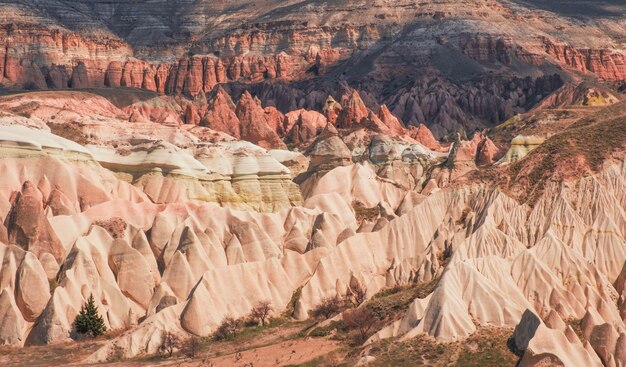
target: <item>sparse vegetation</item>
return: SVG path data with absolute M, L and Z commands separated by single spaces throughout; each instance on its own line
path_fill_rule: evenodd
M 327 325 L 314 328 L 309 334 L 310 336 L 317 337 L 325 337 L 329 335 L 335 330 L 340 330 L 345 329 L 345 327 L 342 320 L 338 321 L 333 321 L 331 322 Z
M 231 316 L 226 316 L 223 320 L 220 325 L 214 333 L 213 338 L 218 341 L 225 340 L 231 340 L 241 332 L 243 325 L 243 320 L 239 319 L 236 319 Z
M 365 206 L 359 201 L 355 201 L 352 203 L 352 207 L 355 213 L 356 220 L 373 220 L 377 218 L 380 214 L 380 208 L 377 206 L 369 208 Z
M 357 337 L 359 343 L 365 342 L 369 336 L 370 331 L 372 330 L 375 324 L 376 320 L 375 315 L 369 309 L 365 308 L 356 308 L 358 309 L 349 310 L 345 311 L 342 315 L 343 321 L 347 328 L 359 331 L 358 332 L 358 339 Z
M 263 326 L 265 326 L 268 320 L 273 309 L 269 301 L 261 301 L 256 304 L 252 310 L 250 315 L 250 319 L 258 324 L 260 323 Z
M 354 307 L 357 307 L 363 303 L 366 299 L 366 295 L 367 291 L 365 287 L 363 287 L 360 283 L 356 283 L 356 284 L 349 288 L 345 296 L 346 304 L 350 304 Z
M 343 312 L 342 319 L 314 328 L 308 335 L 315 337 L 326 337 L 333 334 L 333 339 L 345 342 L 352 347 L 359 346 L 377 330 L 402 317 L 415 298 L 424 298 L 433 291 L 437 281 L 401 286 L 385 289 L 375 295 L 371 299 L 366 301 L 359 307 L 353 307 Z M 330 313 L 330 309 L 342 308 L 353 303 L 341 302 L 328 298 L 323 301 L 313 312 L 313 316 L 318 315 L 319 318 L 328 318 L 336 313 Z M 325 317 L 321 311 L 326 311 L 331 316 Z
M 401 342 L 396 339 L 385 340 L 371 349 L 372 353 L 377 359 L 368 365 L 376 367 L 381 366 L 431 366 L 435 367 L 452 366 L 460 367 L 509 366 L 515 366 L 519 358 L 507 347 L 507 341 L 512 333 L 512 329 L 504 328 L 486 327 L 479 330 L 465 340 L 451 343 L 440 343 L 427 336 L 421 335 L 406 341 Z
M 302 288 L 303 287 L 298 287 L 293 293 L 284 313 L 285 316 L 289 317 L 293 315 L 294 314 L 296 305 L 301 296 Z
M 159 346 L 159 352 L 164 356 L 171 358 L 175 350 L 179 349 L 181 344 L 180 338 L 176 334 L 169 332 L 165 332 L 162 336 L 161 343 Z
M 342 303 L 339 297 L 328 297 L 323 299 L 312 311 L 311 316 L 319 319 L 320 318 L 328 319 L 337 314 L 341 311 Z
M 106 329 L 103 318 L 101 317 L 95 304 L 94 296 L 91 294 L 86 303 L 82 306 L 80 311 L 74 321 L 74 325 L 77 332 L 81 335 L 94 337 L 102 335 L 105 333 Z
M 123 347 L 117 344 L 113 346 L 112 350 L 107 358 L 107 361 L 111 362 L 120 361 L 124 359 L 124 355 L 125 355 Z
M 387 322 L 395 320 L 403 315 L 415 298 L 424 298 L 433 291 L 438 281 L 435 280 L 431 282 L 404 286 L 399 286 L 383 290 L 375 295 L 366 303 L 365 307 L 371 311 L 379 320 Z
M 576 334 L 581 342 L 586 342 L 587 340 L 584 335 L 582 329 L 582 319 L 570 319 L 565 322 L 570 326 L 571 326 L 573 330 Z
M 50 294 L 52 295 L 57 287 L 58 287 L 58 283 L 56 279 L 57 278 L 54 278 L 49 280 L 49 284 Z
M 602 113 L 595 114 L 591 117 L 579 120 L 563 132 L 548 139 L 525 158 L 511 165 L 508 172 L 511 178 L 509 190 L 518 197 L 525 198 L 527 203 L 531 205 L 536 202 L 550 182 L 559 181 L 570 178 L 575 178 L 588 174 L 599 171 L 606 160 L 612 157 L 615 152 L 623 150 L 626 145 L 626 131 L 623 127 L 626 122 L 626 115 L 615 118 L 604 115 L 611 111 L 622 114 L 626 113 L 616 107 L 610 107 Z
M 183 353 L 189 358 L 194 358 L 197 356 L 200 349 L 201 343 L 200 338 L 199 338 L 195 336 L 192 336 L 186 340 L 185 341 L 182 346 Z

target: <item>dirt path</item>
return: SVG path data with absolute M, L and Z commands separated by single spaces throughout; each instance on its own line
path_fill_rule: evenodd
M 339 344 L 335 341 L 323 338 L 303 338 L 284 341 L 280 343 L 252 349 L 240 352 L 213 358 L 202 361 L 196 361 L 178 364 L 181 366 L 188 367 L 231 367 L 259 367 L 282 366 L 303 363 L 329 353 L 338 348 Z
M 197 357 L 192 360 L 188 358 L 178 357 L 162 360 L 141 360 L 106 363 L 96 365 L 102 367 L 140 367 L 155 366 L 164 367 L 168 366 L 195 367 L 250 367 L 283 366 L 303 363 L 332 352 L 340 347 L 340 343 L 326 338 L 294 337 L 311 324 L 293 323 L 265 330 L 260 335 L 243 335 L 238 339 L 228 342 L 222 342 L 206 345 L 200 349 Z M 66 359 L 68 366 L 87 366 L 81 363 L 71 362 L 85 358 L 87 354 Z M 84 350 L 82 354 L 95 350 L 99 346 L 95 343 Z M 59 349 L 55 354 L 64 355 Z M 58 361 L 50 365 L 64 364 Z M 63 345 L 64 350 L 72 345 Z

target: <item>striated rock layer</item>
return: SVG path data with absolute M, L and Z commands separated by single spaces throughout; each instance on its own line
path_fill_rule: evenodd
M 266 150 L 247 142 L 240 142 L 205 128 L 176 125 L 163 126 L 167 120 L 159 124 L 148 120 L 155 115 L 150 113 L 143 121 L 129 124 L 127 114 L 103 98 L 92 94 L 70 92 L 61 94 L 41 93 L 13 96 L 0 100 L 1 108 L 17 113 L 27 106 L 31 108 L 28 119 L 9 114 L 2 120 L 11 125 L 0 127 L 2 132 L 3 162 L 9 171 L 16 174 L 3 179 L 0 194 L 8 199 L 27 180 L 37 184 L 44 181 L 48 187 L 44 201 L 52 188 L 68 196 L 75 211 L 77 203 L 82 210 L 117 195 L 109 187 L 101 193 L 93 193 L 99 182 L 111 181 L 111 185 L 142 194 L 143 199 L 158 203 L 196 201 L 211 202 L 235 208 L 265 211 L 274 211 L 300 204 L 302 200 L 298 187 L 292 183 L 290 170 L 272 157 Z M 75 171 L 78 166 L 79 182 L 69 185 L 61 180 L 72 180 L 77 174 L 61 175 L 58 166 L 67 166 L 66 170 Z M 174 103 L 158 107 L 162 110 L 179 106 Z M 94 178 L 105 173 L 109 179 Z M 174 112 L 167 118 L 179 118 Z M 34 124 L 41 130 L 27 127 Z M 67 138 L 50 133 L 49 129 Z M 78 140 L 83 146 L 66 138 Z M 9 203 L 2 203 L 0 208 L 5 208 Z
M 527 110 L 570 79 L 594 79 L 617 81 L 626 79 L 624 52 L 621 44 L 624 34 L 617 19 L 607 14 L 592 15 L 578 10 L 568 13 L 555 8 L 492 0 L 477 4 L 472 1 L 427 1 L 418 5 L 411 1 L 397 1 L 392 4 L 381 0 L 365 7 L 351 0 L 333 3 L 279 6 L 276 2 L 217 4 L 207 1 L 192 3 L 159 1 L 143 4 L 119 2 L 77 1 L 74 8 L 64 2 L 55 0 L 40 5 L 21 0 L 1 5 L 3 15 L 0 19 L 0 83 L 11 88 L 36 89 L 56 88 L 121 87 L 140 88 L 164 94 L 194 96 L 210 93 L 217 85 L 229 84 L 236 88 L 254 89 L 266 105 L 275 105 L 284 113 L 298 108 L 321 109 L 329 93 L 341 100 L 342 85 L 337 83 L 337 77 L 368 95 L 363 102 L 371 107 L 383 103 L 409 125 L 427 123 L 439 138 L 460 128 L 474 128 L 494 125 Z M 340 118 L 340 126 L 356 117 L 351 115 Z M 624 11 L 623 4 L 614 4 L 615 12 Z

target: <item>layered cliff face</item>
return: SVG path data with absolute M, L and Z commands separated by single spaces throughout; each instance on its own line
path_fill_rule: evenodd
M 570 78 L 598 78 L 606 80 L 626 79 L 619 20 L 608 14 L 573 14 L 553 9 L 537 9 L 532 5 L 498 1 L 470 2 L 380 3 L 365 7 L 348 0 L 338 3 L 280 4 L 275 2 L 214 4 L 210 2 L 130 4 L 123 2 L 76 2 L 79 15 L 64 2 L 54 1 L 36 5 L 26 0 L 2 5 L 3 14 L 0 35 L 0 82 L 7 86 L 27 89 L 104 87 L 124 87 L 141 88 L 165 94 L 194 96 L 210 92 L 219 84 L 254 84 L 254 91 L 265 104 L 276 105 L 284 113 L 298 108 L 319 109 L 329 93 L 341 98 L 337 77 L 366 94 L 365 104 L 383 104 L 409 124 L 427 123 L 439 138 L 457 129 L 491 126 L 527 110 Z M 277 86 L 271 81 L 282 81 L 285 85 Z
M 265 211 L 275 211 L 301 202 L 300 192 L 292 182 L 289 169 L 272 157 L 266 150 L 245 141 L 237 141 L 227 135 L 203 127 L 182 124 L 183 110 L 175 100 L 164 101 L 162 97 L 132 104 L 121 110 L 103 97 L 94 94 L 78 92 L 42 92 L 1 98 L 0 105 L 5 114 L 3 123 L 11 125 L 3 128 L 5 144 L 14 147 L 16 157 L 21 157 L 20 144 L 11 143 L 24 130 L 28 135 L 19 139 L 42 149 L 42 157 L 35 161 L 45 161 L 50 154 L 46 149 L 47 140 L 62 141 L 67 144 L 78 142 L 83 159 L 90 165 L 101 166 L 115 173 L 122 182 L 127 182 L 145 193 L 150 200 L 156 203 L 167 203 L 193 201 L 212 202 L 235 208 Z M 29 172 L 4 189 L 7 196 L 26 180 L 37 182 L 58 176 L 47 170 L 27 170 L 34 161 L 16 159 L 12 163 L 14 172 Z M 129 121 L 132 116 L 144 115 L 140 121 Z M 74 153 L 67 157 L 62 148 L 59 157 L 71 158 Z M 158 123 L 153 121 L 155 117 L 167 116 Z M 34 124 L 42 131 L 25 127 Z M 27 117 L 18 118 L 17 113 Z

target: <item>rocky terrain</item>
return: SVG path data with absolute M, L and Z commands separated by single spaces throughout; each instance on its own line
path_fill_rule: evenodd
M 367 5 L 349 0 L 332 2 L 264 0 L 260 2 L 166 1 L 140 2 L 49 1 L 11 0 L 0 4 L 0 84 L 27 89 L 54 89 L 97 87 L 129 87 L 192 97 L 212 91 L 217 84 L 222 84 L 238 98 L 244 89 L 251 91 L 266 105 L 276 107 L 283 113 L 302 108 L 319 110 L 329 94 L 339 99 L 346 84 L 358 89 L 370 109 L 383 104 L 409 125 L 427 124 L 438 138 L 458 130 L 489 127 L 528 110 L 563 84 L 589 79 L 614 83 L 626 79 L 623 20 L 624 5 L 617 1 L 603 1 L 593 5 L 552 7 L 525 1 L 393 1 L 379 0 Z
M 228 366 L 312 365 L 316 366 L 411 365 L 625 366 L 626 360 L 626 61 L 624 6 L 621 2 L 535 1 L 270 1 L 12 1 L 0 1 L 0 312 L 0 365 L 74 364 Z M 106 336 L 84 340 L 74 321 L 91 294 L 107 330 Z M 249 318 L 263 303 L 270 306 L 268 321 Z M 229 321 L 241 321 L 229 337 L 220 337 Z

